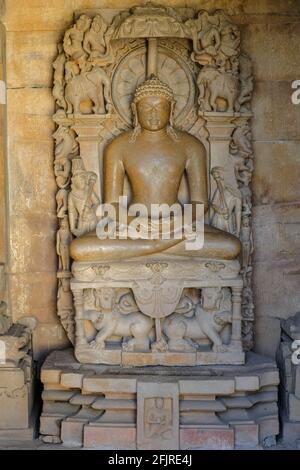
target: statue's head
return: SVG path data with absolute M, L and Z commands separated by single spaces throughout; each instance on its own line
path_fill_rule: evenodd
M 80 31 L 86 32 L 89 28 L 91 24 L 91 20 L 88 16 L 83 14 L 83 15 L 80 16 L 76 23 L 76 28 Z
M 159 409 L 163 409 L 164 407 L 164 399 L 161 397 L 156 397 L 155 402 L 156 408 Z
M 244 215 L 243 217 L 242 215 L 242 225 L 245 229 L 246 226 L 247 228 L 250 227 L 250 219 L 248 215 Z
M 98 16 L 95 16 L 92 22 L 92 26 L 91 24 L 92 29 L 96 32 L 100 32 L 103 24 L 103 19 L 100 15 L 96 15 Z
M 114 307 L 115 303 L 115 290 L 112 288 L 100 288 L 96 290 L 95 295 L 95 300 L 97 308 L 102 309 L 109 309 Z
M 224 168 L 219 166 L 212 167 L 211 174 L 215 181 L 225 180 L 224 179 Z
M 152 131 L 158 131 L 164 129 L 172 129 L 175 104 L 174 94 L 171 88 L 160 80 L 153 74 L 149 79 L 145 81 L 137 87 L 132 104 L 132 108 L 134 120 L 134 127 L 136 135 L 141 129 Z

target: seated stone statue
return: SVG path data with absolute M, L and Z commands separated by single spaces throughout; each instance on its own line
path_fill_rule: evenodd
M 172 125 L 175 102 L 172 90 L 154 76 L 137 87 L 132 105 L 134 117 L 134 129 L 115 138 L 107 147 L 104 159 L 104 202 L 118 206 L 119 197 L 123 195 L 124 182 L 126 175 L 132 191 L 131 204 L 142 204 L 150 210 L 151 204 L 167 204 L 169 207 L 179 202 L 179 191 L 182 178 L 186 175 L 192 207 L 195 208 L 197 204 L 203 204 L 206 212 L 208 207 L 206 152 L 202 143 L 196 138 L 186 132 L 176 130 Z M 119 239 L 99 239 L 94 231 L 72 241 L 71 248 L 71 256 L 76 261 L 110 261 L 134 258 L 161 253 L 171 255 L 228 260 L 236 259 L 240 252 L 240 241 L 234 236 L 205 224 L 204 231 L 204 247 L 198 250 L 185 250 L 185 239 L 177 239 L 173 237 L 169 239 Z

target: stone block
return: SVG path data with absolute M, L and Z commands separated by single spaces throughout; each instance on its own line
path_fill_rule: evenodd
M 279 204 L 263 205 L 257 206 L 253 208 L 253 230 L 255 242 L 255 249 L 254 258 L 255 262 L 261 261 L 282 260 L 292 259 L 299 254 L 300 246 L 300 239 L 299 235 L 300 225 L 300 203 L 294 203 L 289 205 L 277 203 Z
M 50 322 L 58 324 L 56 312 L 56 274 L 54 273 L 39 272 L 39 274 L 29 272 L 25 273 L 11 274 L 9 279 L 11 288 L 13 295 L 11 299 L 11 309 L 14 314 L 13 320 L 15 321 L 24 316 L 35 316 L 40 322 L 45 323 Z M 42 325 L 39 325 L 36 330 L 35 338 L 40 341 L 39 335 L 44 335 L 44 340 L 46 337 L 47 331 L 42 329 Z M 51 342 L 51 333 L 53 332 L 48 331 L 49 337 L 49 342 Z M 57 329 L 56 337 L 59 334 Z
M 42 361 L 51 351 L 65 349 L 70 346 L 69 340 L 67 338 L 64 330 L 62 326 L 57 322 L 49 323 L 40 323 L 37 327 L 33 335 L 33 346 L 34 356 L 35 360 Z M 43 318 L 36 315 L 37 318 L 43 320 Z
M 295 80 L 295 77 L 300 77 L 300 64 L 295 62 L 295 54 L 300 51 L 299 39 L 300 31 L 300 23 L 284 23 L 280 24 L 252 24 L 244 25 L 242 29 L 243 45 L 243 51 L 250 55 L 254 65 L 253 69 L 256 80 Z M 281 65 L 279 66 L 274 66 L 274 61 Z M 263 48 L 258 46 L 263 44 Z
M 41 373 L 41 381 L 44 385 L 48 383 L 55 384 L 57 384 L 57 386 L 60 382 L 60 378 L 62 371 L 59 369 L 50 369 L 42 368 Z
M 282 419 L 282 438 L 284 442 L 289 444 L 290 446 L 293 442 L 294 443 L 299 440 L 300 432 L 300 421 L 296 422 L 294 422 L 288 421 L 284 416 Z
M 101 426 L 93 424 L 84 426 L 84 448 L 104 450 L 136 450 L 136 429 L 134 426 L 130 427 L 106 426 Z
M 180 432 L 180 450 L 230 450 L 234 449 L 234 430 L 227 428 L 220 428 L 214 427 L 210 429 L 206 428 L 188 427 L 189 428 L 181 427 Z
M 73 0 L 65 0 L 62 2 L 59 0 L 28 0 L 24 6 L 24 0 L 6 0 L 5 12 L 2 20 L 8 31 L 49 31 L 65 29 L 72 22 L 73 12 Z
M 44 220 L 56 215 L 56 202 L 55 198 L 57 189 L 53 171 L 53 152 L 54 146 L 52 141 L 35 141 L 17 140 L 11 136 L 8 139 L 8 152 L 15 157 L 9 159 L 7 169 L 11 184 L 9 188 L 9 209 L 11 213 L 21 213 L 24 217 L 26 213 L 30 215 L 34 213 L 39 214 Z
M 269 437 L 276 436 L 279 434 L 279 423 L 278 416 L 267 416 L 261 418 L 257 420 L 259 427 L 259 441 L 262 442 L 267 438 Z
M 241 364 L 241 365 L 245 363 L 245 356 L 243 352 L 230 351 L 223 353 L 218 353 L 210 351 L 211 352 L 205 352 L 197 351 L 196 360 L 197 365 L 211 365 L 215 364 L 222 365 L 230 364 L 228 365 L 237 364 Z
M 99 377 L 83 378 L 83 393 L 117 393 L 128 394 L 136 392 L 136 377 L 129 378 L 103 377 Z
M 60 381 L 61 385 L 62 385 L 69 388 L 76 388 L 80 389 L 82 386 L 83 381 L 83 377 L 84 377 L 82 373 L 62 373 L 61 376 Z
M 121 364 L 121 360 L 122 354 L 121 349 L 104 349 L 99 352 L 98 350 L 92 348 L 88 345 L 80 345 L 75 348 L 75 356 L 78 361 L 82 363 L 98 364 L 100 363 L 104 364 L 119 365 Z
M 300 366 L 298 365 L 299 366 L 295 366 L 294 371 L 294 376 L 295 390 L 295 394 L 296 398 L 300 400 Z
M 277 386 L 279 383 L 279 372 L 278 370 L 268 371 L 262 373 L 260 377 L 260 387 L 263 388 L 261 387 Z
M 259 443 L 258 429 L 258 425 L 254 423 L 235 423 L 231 425 L 233 425 L 235 433 L 235 446 L 246 447 L 256 447 Z
M 153 366 L 157 365 L 180 366 L 192 366 L 196 365 L 196 353 L 178 353 L 174 352 L 160 353 L 142 353 L 122 352 L 122 366 Z
M 33 88 L 7 89 L 7 110 L 12 114 L 22 114 L 36 116 L 45 116 L 52 117 L 55 111 L 55 106 L 54 99 L 52 95 L 52 87 L 50 88 Z
M 299 137 L 299 130 L 300 122 L 299 111 L 299 106 L 293 104 L 291 97 L 294 90 L 291 85 L 292 81 L 281 81 L 269 80 L 257 81 L 255 77 L 255 92 L 253 98 L 253 103 L 252 107 L 255 117 L 252 122 L 253 136 L 254 141 L 281 141 L 288 144 L 288 141 L 297 141 Z M 263 159 L 264 155 L 261 153 L 256 156 L 255 166 L 257 163 L 257 158 Z M 272 164 L 272 173 L 275 169 Z M 255 172 L 254 176 L 260 173 Z M 295 74 L 293 80 L 297 78 Z
M 31 411 L 30 409 L 29 384 L 26 383 L 23 369 L 16 368 L 8 369 L 0 368 L 0 429 L 17 429 L 28 428 L 29 424 L 29 416 Z
M 34 88 L 41 87 L 52 88 L 53 71 L 51 66 L 57 54 L 57 45 L 61 37 L 61 33 L 54 31 L 42 31 L 36 32 L 6 32 L 6 53 L 9 58 L 6 69 L 7 79 L 7 84 L 8 88 L 14 88 L 29 87 Z
M 81 447 L 83 444 L 83 431 L 85 423 L 83 422 L 68 420 L 64 421 L 62 421 L 61 426 L 61 439 L 64 445 L 68 447 Z
M 289 418 L 291 421 L 300 421 L 300 399 L 295 396 L 294 394 L 290 394 L 289 397 L 289 408 L 288 412 Z
M 236 377 L 235 378 L 235 389 L 237 392 L 246 391 L 254 391 L 259 390 L 259 377 L 257 376 L 238 376 Z
M 59 437 L 60 436 L 61 426 L 62 417 L 60 416 L 45 416 L 43 414 L 40 418 L 40 433 L 43 435 L 50 435 Z
M 20 215 L 11 215 L 9 223 L 10 228 L 8 241 L 10 250 L 12 254 L 10 264 L 10 272 L 14 274 L 30 272 L 32 273 L 39 272 L 54 273 L 57 269 L 57 256 L 55 247 L 56 235 L 56 226 L 57 222 L 54 217 L 43 218 L 39 213 L 38 215 L 34 214 L 27 214 L 26 217 Z
M 179 380 L 179 386 L 180 394 L 195 395 L 204 395 L 208 396 L 215 395 L 229 395 L 235 392 L 235 383 L 234 379 L 220 378 L 215 378 L 209 379 L 200 377 L 196 380 Z
M 300 191 L 297 176 L 300 170 L 300 141 L 289 141 L 285 140 L 280 142 L 254 142 L 255 166 L 255 171 L 253 177 L 253 185 L 254 201 L 255 205 L 264 204 L 272 204 L 280 202 L 293 202 L 300 199 Z M 298 236 L 296 230 L 294 235 Z
M 17 136 L 18 140 L 28 140 L 35 141 L 48 140 L 52 145 L 51 137 L 55 130 L 55 125 L 51 117 L 47 116 L 28 114 L 23 113 L 25 112 L 12 113 L 9 109 L 8 114 L 8 120 L 7 124 L 8 128 L 8 135 L 13 135 Z
M 177 450 L 179 447 L 179 392 L 177 383 L 166 383 L 158 380 L 156 381 L 138 381 L 137 388 L 137 448 L 140 450 Z

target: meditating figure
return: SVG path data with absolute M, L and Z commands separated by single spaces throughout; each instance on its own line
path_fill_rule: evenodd
M 165 204 L 170 207 L 175 204 L 179 204 L 179 192 L 183 178 L 187 179 L 190 200 L 194 219 L 196 219 L 196 208 L 198 204 L 203 204 L 205 213 L 208 208 L 206 153 L 205 147 L 198 139 L 186 132 L 180 131 L 173 127 L 173 121 L 175 102 L 172 90 L 155 76 L 152 77 L 137 87 L 132 105 L 134 120 L 134 129 L 123 133 L 114 139 L 107 147 L 104 158 L 104 202 L 113 204 L 119 211 L 119 197 L 124 195 L 124 183 L 126 176 L 131 189 L 130 207 L 134 204 L 143 204 L 151 215 L 151 204 Z M 186 239 L 173 237 L 166 239 L 159 237 L 155 239 L 147 238 L 133 239 L 129 237 L 122 239 L 118 237 L 102 239 L 98 238 L 95 231 L 86 234 L 74 240 L 71 245 L 71 257 L 77 261 L 109 261 L 143 257 L 148 255 L 159 254 L 229 260 L 235 259 L 239 255 L 241 247 L 240 241 L 233 235 L 205 224 L 204 231 L 204 246 L 200 249 L 186 249 Z

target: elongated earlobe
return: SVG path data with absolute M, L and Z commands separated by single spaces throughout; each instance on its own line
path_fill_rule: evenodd
M 175 103 L 173 100 L 171 103 L 170 121 L 170 126 L 173 127 L 174 127 L 174 121 L 175 107 Z

